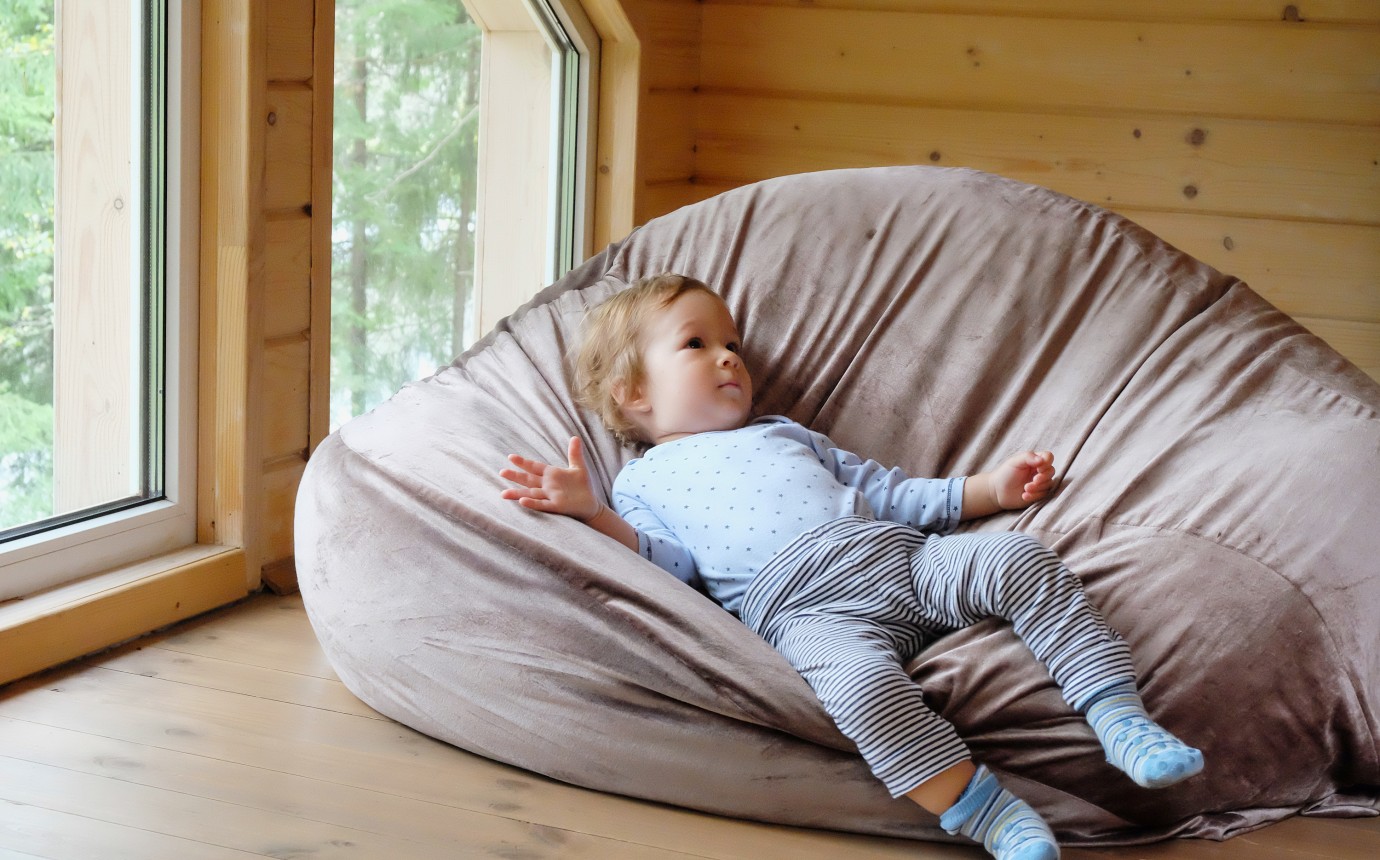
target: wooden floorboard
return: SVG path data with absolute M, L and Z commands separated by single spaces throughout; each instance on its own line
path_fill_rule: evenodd
M 265 595 L 68 667 L 0 688 L 0 858 L 387 858 L 607 858 L 611 860 L 694 858 L 913 858 L 917 860 L 978 860 L 987 854 L 975 847 L 865 837 L 743 822 L 580 789 L 465 753 L 386 719 L 356 699 L 336 678 L 314 638 L 299 598 Z M 1187 840 L 1124 849 L 1067 849 L 1067 860 L 1368 860 L 1380 856 L 1380 820 L 1294 819 L 1223 843 Z

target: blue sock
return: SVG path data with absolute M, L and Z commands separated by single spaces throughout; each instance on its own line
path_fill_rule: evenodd
M 1094 697 L 1085 708 L 1086 717 L 1103 746 L 1109 762 L 1125 772 L 1138 784 L 1147 788 L 1160 788 L 1175 784 L 1200 772 L 1203 767 L 1203 758 L 1199 750 L 1189 747 L 1153 721 L 1147 713 L 1133 683 L 1128 683 L 1107 689 Z
M 1058 860 L 1059 850 L 1054 835 L 1042 818 L 1026 803 L 999 785 L 995 777 L 985 766 L 981 764 L 955 805 L 940 816 L 940 826 L 950 834 L 961 834 L 981 843 L 996 860 Z

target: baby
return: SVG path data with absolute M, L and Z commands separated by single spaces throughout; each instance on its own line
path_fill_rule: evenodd
M 500 476 L 516 484 L 501 494 L 529 509 L 576 518 L 707 593 L 773 646 L 796 668 L 893 797 L 906 796 L 939 817 L 944 830 L 980 841 L 998 860 L 1047 860 L 1058 857 L 1057 841 L 1039 813 L 1001 786 L 986 766 L 976 765 L 952 725 L 926 707 L 921 689 L 904 670 L 904 663 L 936 638 L 989 617 L 1005 618 L 1052 674 L 1068 704 L 1085 715 L 1112 763 L 1145 788 L 1167 787 L 1201 771 L 1202 756 L 1149 719 L 1138 694 L 1128 647 L 1088 601 L 1078 579 L 1044 545 L 1020 533 L 950 535 L 960 521 L 1030 505 L 1051 493 L 1054 471 L 1052 453 L 1027 451 L 1012 455 L 991 472 L 942 480 L 914 478 L 843 450 L 824 436 L 779 415 L 752 419 L 752 389 L 735 323 L 724 302 L 701 281 L 666 273 L 642 280 L 590 312 L 576 370 L 577 395 L 623 443 L 647 449 L 617 475 L 609 508 L 594 494 L 578 437 L 570 439 L 565 467 L 513 455 Z

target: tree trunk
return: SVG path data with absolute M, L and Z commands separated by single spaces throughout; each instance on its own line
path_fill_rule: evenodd
M 349 326 L 347 342 L 351 370 L 350 385 L 352 406 L 351 415 L 360 415 L 366 409 L 366 394 L 365 385 L 368 356 L 366 317 L 368 308 L 367 291 L 368 277 L 367 224 L 361 211 L 353 221 L 350 261 L 350 275 L 352 319 Z M 361 121 L 367 121 L 367 60 L 357 55 L 352 64 L 351 83 L 355 106 Z M 368 162 L 367 142 L 362 136 L 352 142 L 350 159 L 352 165 L 362 173 Z
M 455 287 L 452 308 L 452 355 L 457 356 L 465 349 L 469 333 L 466 322 L 466 307 L 471 303 L 474 287 L 475 253 L 474 234 L 469 231 L 469 224 L 475 213 L 477 189 L 477 164 L 466 164 L 460 173 L 460 193 L 461 215 L 458 229 L 454 232 L 455 250 L 453 255 Z M 462 88 L 461 111 L 477 103 L 479 63 L 468 63 Z M 466 148 L 468 154 L 474 153 L 467 143 Z M 483 121 L 479 116 L 474 122 Z

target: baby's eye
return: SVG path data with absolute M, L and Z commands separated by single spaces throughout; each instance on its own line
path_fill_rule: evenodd
M 703 341 L 699 338 L 690 338 L 686 343 L 686 347 L 692 349 L 699 349 L 703 348 Z
M 735 353 L 739 353 L 741 349 L 740 344 L 736 342 L 730 342 L 727 346 L 728 350 Z

